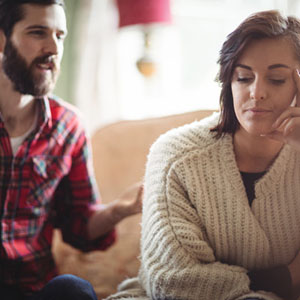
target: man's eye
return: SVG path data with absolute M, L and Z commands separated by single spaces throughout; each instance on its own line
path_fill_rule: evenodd
M 40 36 L 44 36 L 45 34 L 45 32 L 40 30 L 36 30 L 38 31 L 31 31 L 30 33 L 31 35 Z
M 62 40 L 62 42 L 65 38 L 67 36 L 64 34 L 58 34 L 57 37 L 58 40 Z

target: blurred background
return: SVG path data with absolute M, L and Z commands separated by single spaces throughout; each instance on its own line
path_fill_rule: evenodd
M 215 80 L 218 70 L 217 62 L 219 51 L 227 35 L 244 19 L 252 13 L 263 10 L 278 9 L 284 14 L 300 17 L 300 1 L 296 0 L 65 0 L 69 32 L 66 42 L 61 74 L 54 94 L 74 104 L 82 111 L 88 131 L 92 134 L 96 128 L 121 119 L 140 119 L 167 115 L 202 109 L 218 109 L 220 87 Z

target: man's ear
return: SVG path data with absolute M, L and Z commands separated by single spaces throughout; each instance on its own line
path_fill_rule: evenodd
M 0 53 L 3 53 L 6 42 L 6 37 L 3 31 L 3 30 L 0 29 Z

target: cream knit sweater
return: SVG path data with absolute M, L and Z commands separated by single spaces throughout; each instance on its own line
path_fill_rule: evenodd
M 264 292 L 252 292 L 249 288 L 248 270 L 267 268 L 288 263 L 293 259 L 300 248 L 300 154 L 288 146 L 284 146 L 276 160 L 265 175 L 258 181 L 255 187 L 256 198 L 250 208 L 242 180 L 236 163 L 231 134 L 216 141 L 209 129 L 216 124 L 219 115 L 215 115 L 203 120 L 175 129 L 160 137 L 151 148 L 148 160 L 145 178 L 145 195 L 142 224 L 141 257 L 141 267 L 138 280 L 129 280 L 121 285 L 120 292 L 109 299 L 150 299 L 226 300 L 243 299 L 251 296 L 269 300 L 279 299 L 276 295 Z

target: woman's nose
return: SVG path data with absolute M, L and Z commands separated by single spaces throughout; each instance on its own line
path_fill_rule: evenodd
M 251 86 L 250 94 L 250 98 L 254 100 L 263 100 L 267 98 L 267 88 L 263 81 L 258 79 L 256 79 Z

